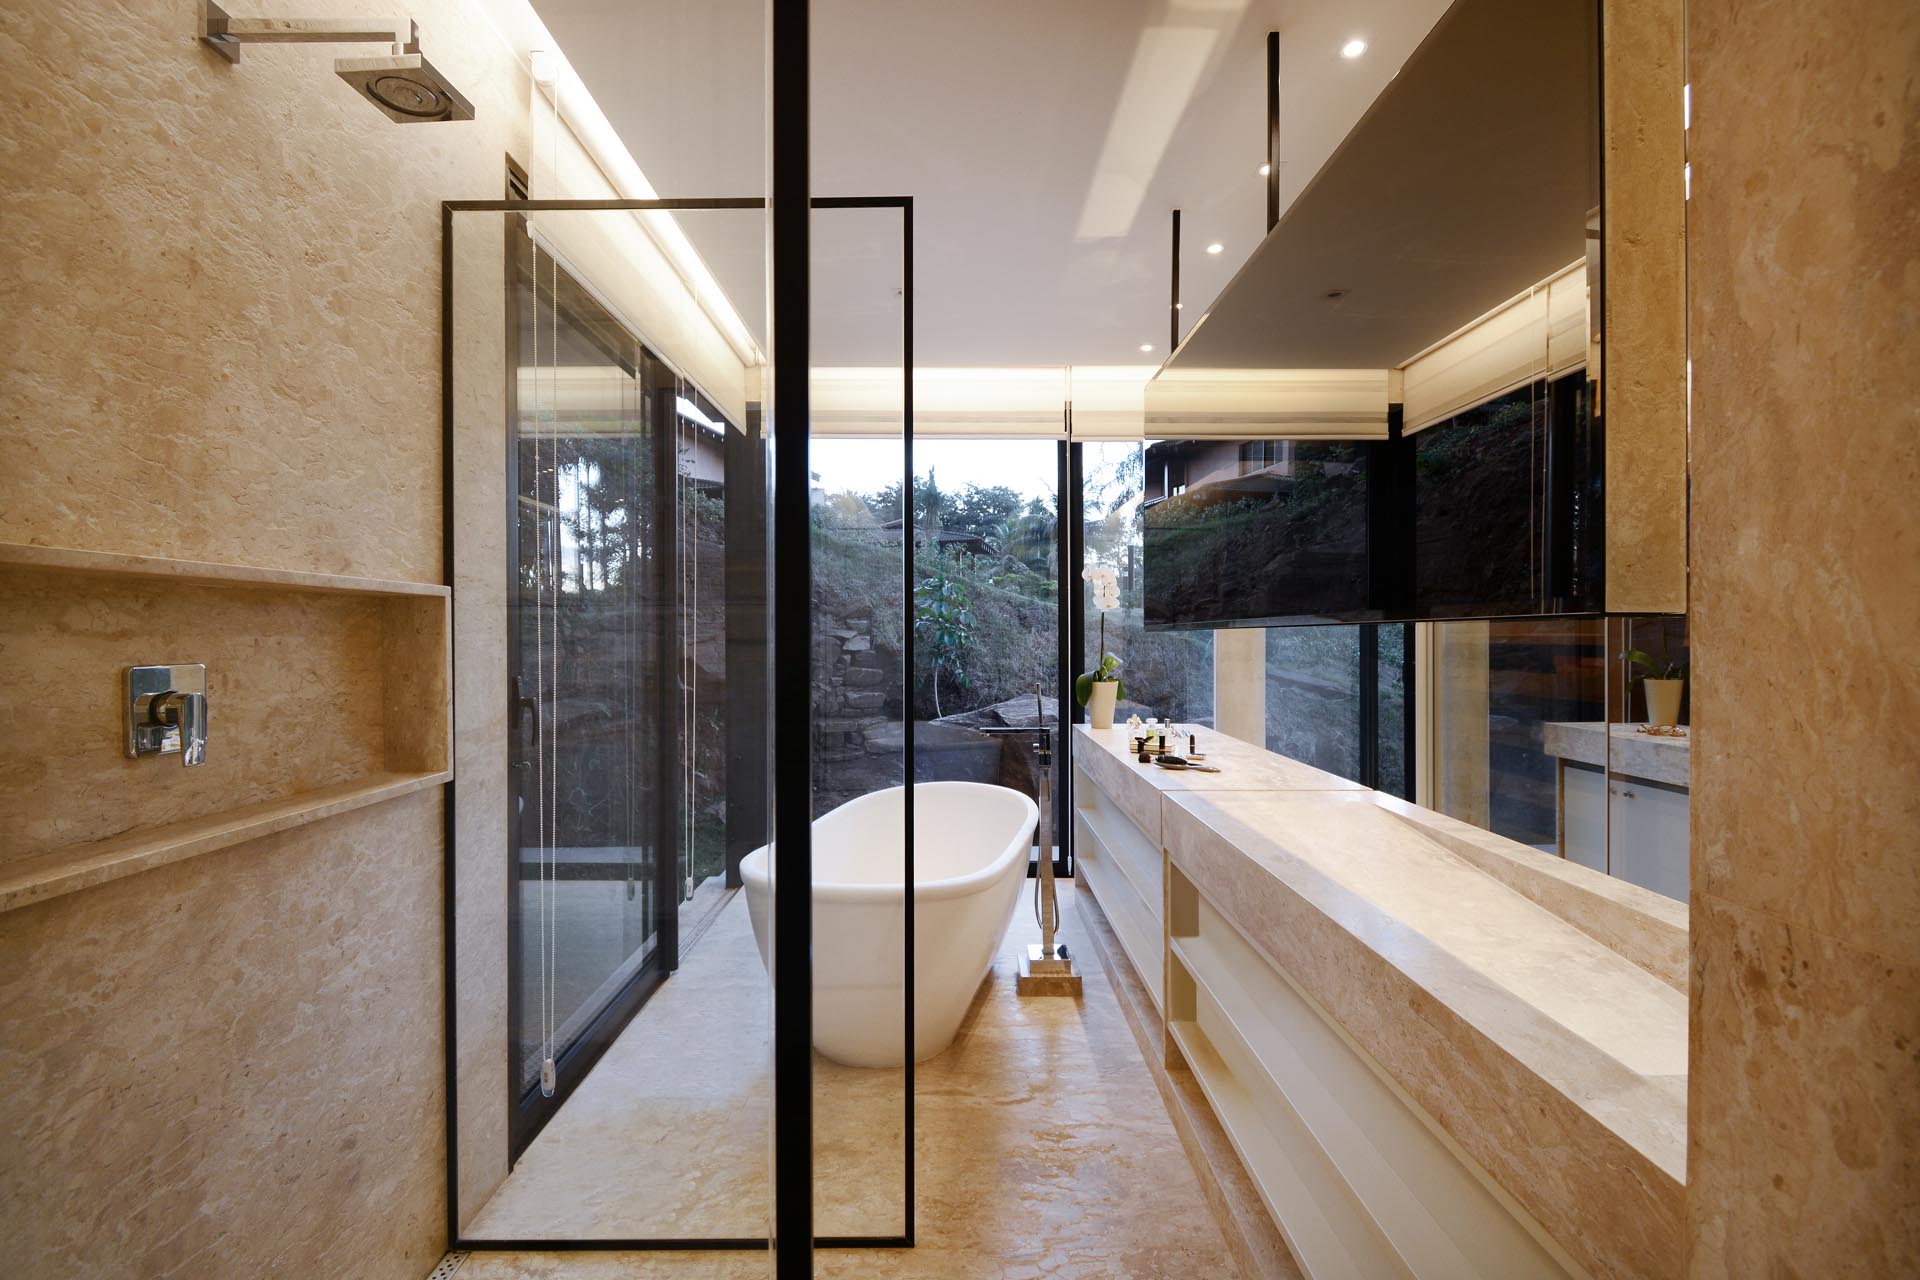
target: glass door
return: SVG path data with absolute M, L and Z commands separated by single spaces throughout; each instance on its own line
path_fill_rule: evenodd
M 679 699 L 674 593 L 678 571 L 673 487 L 678 470 L 674 379 L 521 224 L 508 240 L 511 309 L 508 466 L 509 905 L 511 1152 L 516 1158 L 676 963 L 678 779 L 674 769 Z

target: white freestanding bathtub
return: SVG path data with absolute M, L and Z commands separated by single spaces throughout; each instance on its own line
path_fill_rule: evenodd
M 813 1043 L 821 1053 L 842 1064 L 863 1067 L 900 1066 L 904 1060 L 905 857 L 904 787 L 872 792 L 841 805 L 813 822 Z M 1003 787 L 969 782 L 929 782 L 915 786 L 915 1057 L 924 1061 L 948 1048 L 1011 922 L 1026 876 L 1039 811 L 1030 797 Z M 753 929 L 764 962 L 771 971 L 768 847 L 747 854 L 741 865 Z

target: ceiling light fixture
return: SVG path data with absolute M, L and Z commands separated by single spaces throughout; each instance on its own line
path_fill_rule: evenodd
M 1367 42 L 1363 39 L 1356 37 L 1345 43 L 1340 50 L 1342 57 L 1350 60 L 1359 58 L 1368 48 Z
M 1139 350 L 1143 353 L 1149 353 L 1154 349 L 1152 343 L 1144 343 L 1140 345 Z
M 1258 169 L 1258 174 L 1263 177 L 1269 176 L 1271 172 L 1271 165 L 1268 163 L 1262 163 Z
M 1223 244 L 1219 242 L 1214 242 L 1206 245 L 1206 252 L 1211 255 L 1217 255 L 1223 252 L 1224 248 Z

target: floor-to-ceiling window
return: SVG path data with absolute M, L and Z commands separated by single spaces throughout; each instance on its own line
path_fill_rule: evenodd
M 1211 724 L 1213 716 L 1213 644 L 1210 630 L 1148 632 L 1144 625 L 1144 567 L 1142 510 L 1145 448 L 1141 440 L 1087 441 L 1080 446 L 1083 565 L 1113 569 L 1120 586 L 1120 606 L 1100 614 L 1081 591 L 1082 645 L 1076 666 L 1083 671 L 1098 663 L 1104 622 L 1104 648 L 1122 661 L 1117 674 L 1125 690 L 1115 713 L 1122 720 L 1132 714 L 1194 724 Z
M 907 523 L 897 438 L 816 439 L 813 446 L 816 639 L 815 698 L 820 710 L 814 808 L 822 813 L 871 788 L 876 762 L 900 757 L 903 716 L 915 719 L 916 778 L 999 783 L 1038 797 L 1038 777 L 1028 742 L 988 731 L 1058 719 L 1061 648 L 1059 633 L 1059 442 L 1048 439 L 916 438 L 911 496 L 915 661 L 911 681 L 902 681 L 901 558 Z
M 1410 798 L 1408 671 L 1412 658 L 1408 624 L 1391 623 L 1270 628 L 1265 631 L 1265 745 L 1271 750 L 1389 793 Z
M 1276 752 L 1350 779 L 1360 778 L 1362 672 L 1360 626 L 1269 628 L 1265 636 L 1266 670 L 1266 747 Z

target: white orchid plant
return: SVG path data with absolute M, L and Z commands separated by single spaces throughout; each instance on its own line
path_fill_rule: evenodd
M 1100 659 L 1096 668 L 1077 677 L 1075 683 L 1075 698 L 1080 706 L 1087 706 L 1091 699 L 1095 682 L 1114 681 L 1119 684 L 1114 674 L 1122 661 L 1105 649 L 1105 613 L 1119 606 L 1120 601 L 1117 575 L 1112 568 L 1091 565 L 1080 575 L 1089 585 L 1092 605 L 1100 612 Z M 1124 686 L 1115 689 L 1116 696 L 1124 696 Z

